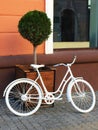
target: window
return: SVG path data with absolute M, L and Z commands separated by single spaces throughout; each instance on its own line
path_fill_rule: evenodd
M 53 41 L 55 46 L 53 47 L 57 47 L 59 46 L 59 48 L 62 47 L 63 45 L 63 48 L 68 48 L 85 47 L 89 47 L 89 38 L 88 40 L 89 34 L 89 17 L 88 4 L 88 0 L 58 0 L 54 0 L 54 20 L 53 37 Z M 57 44 L 58 46 L 56 46 Z M 62 46 L 61 45 L 62 43 Z
M 51 45 L 54 49 L 57 48 L 89 48 L 90 46 L 90 40 L 89 36 L 91 36 L 91 34 L 90 34 L 92 31 L 90 29 L 92 23 L 90 22 L 91 18 L 90 19 L 91 9 L 91 0 L 51 0 L 51 3 L 50 0 L 46 0 L 46 11 L 49 16 L 51 19 L 53 31 L 51 39 L 52 42 L 53 40 L 53 44 Z M 96 4 L 98 1 L 98 0 L 94 0 L 92 2 L 96 1 L 97 2 L 93 3 L 96 7 L 97 6 Z M 48 47 L 50 46 L 48 43 Z M 93 9 L 95 9 L 94 7 Z M 94 12 L 93 13 L 94 15 Z

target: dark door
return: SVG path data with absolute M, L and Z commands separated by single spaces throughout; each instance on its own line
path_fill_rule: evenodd
M 75 33 L 74 35 L 75 31 L 75 15 L 73 11 L 69 9 L 65 9 L 62 13 L 61 18 L 61 41 L 74 41 L 75 37 Z

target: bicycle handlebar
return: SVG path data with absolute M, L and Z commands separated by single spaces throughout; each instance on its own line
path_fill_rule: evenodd
M 70 66 L 75 63 L 77 57 L 75 55 L 74 58 L 72 62 L 70 63 L 65 64 L 63 63 L 55 64 L 54 67 L 63 66 L 61 65 L 66 66 Z

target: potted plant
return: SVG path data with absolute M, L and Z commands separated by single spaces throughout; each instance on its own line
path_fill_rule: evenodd
M 23 16 L 22 17 L 19 21 L 18 28 L 19 32 L 22 36 L 24 38 L 28 40 L 33 45 L 34 49 L 34 64 L 37 64 L 37 57 L 36 50 L 37 46 L 41 44 L 47 39 L 48 39 L 49 36 L 51 32 L 51 24 L 50 20 L 45 12 L 40 11 L 36 10 L 32 10 L 34 11 L 30 11 L 28 12 Z
M 41 44 L 47 39 L 48 39 L 49 36 L 51 32 L 51 23 L 49 18 L 48 18 L 46 13 L 41 11 L 35 10 L 27 12 L 24 16 L 23 15 L 19 21 L 18 26 L 19 33 L 23 36 L 22 37 L 28 40 L 33 45 L 34 49 L 33 54 L 34 52 L 34 64 L 37 64 L 37 56 L 36 52 L 37 46 Z M 41 72 L 42 78 L 43 78 L 48 90 L 53 91 L 54 89 L 54 70 L 49 68 L 47 70 L 46 68 L 48 67 L 46 67 L 40 70 Z M 19 65 L 16 70 L 16 78 L 21 78 L 25 77 L 30 78 L 34 80 L 36 78 L 35 69 L 34 71 L 29 67 L 25 65 Z

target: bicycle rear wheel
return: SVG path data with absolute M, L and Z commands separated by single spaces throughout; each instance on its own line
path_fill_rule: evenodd
M 39 108 L 41 104 L 42 100 L 42 94 L 40 88 L 38 86 L 33 80 L 25 78 L 20 78 L 22 79 L 18 79 L 12 82 L 9 86 L 6 93 L 5 98 L 6 104 L 10 111 L 16 115 L 21 116 L 28 116 L 35 113 Z
M 71 86 L 70 86 L 68 94 L 69 94 L 69 98 L 71 102 L 71 103 L 75 109 L 79 111 L 80 112 L 84 113 L 88 113 L 88 112 L 92 111 L 95 105 L 96 101 L 95 93 L 91 85 L 86 81 L 82 79 L 77 79 L 73 82 L 72 82 Z

